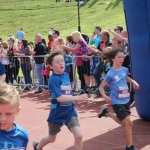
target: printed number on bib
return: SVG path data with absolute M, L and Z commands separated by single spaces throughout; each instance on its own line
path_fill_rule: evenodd
M 120 88 L 119 86 L 118 97 L 119 98 L 129 98 L 130 96 L 129 90 L 128 86 L 121 86 Z

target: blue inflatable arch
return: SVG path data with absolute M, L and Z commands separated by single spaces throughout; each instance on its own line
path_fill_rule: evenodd
M 150 120 L 150 0 L 123 0 L 124 10 L 125 11 L 126 23 L 128 32 L 130 48 L 130 54 L 131 62 L 133 77 L 140 85 L 140 89 L 137 91 L 135 91 L 135 98 L 136 108 L 138 113 L 141 118 L 146 120 Z

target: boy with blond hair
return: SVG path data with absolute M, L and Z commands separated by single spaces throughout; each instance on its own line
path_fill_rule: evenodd
M 0 85 L 0 149 L 5 149 L 9 150 L 14 149 L 22 150 L 26 150 L 27 145 L 28 141 L 28 134 L 25 129 L 15 123 L 14 122 L 16 116 L 19 112 L 21 108 L 19 100 L 20 100 L 19 94 L 15 88 L 10 85 L 9 85 L 2 83 Z

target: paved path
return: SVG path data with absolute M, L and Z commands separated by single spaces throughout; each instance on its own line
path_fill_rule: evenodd
M 84 135 L 83 144 L 83 150 L 124 150 L 126 141 L 124 135 L 124 129 L 112 120 L 109 118 L 102 117 L 104 118 L 98 119 L 96 116 L 101 106 L 105 104 L 103 100 L 99 98 L 94 101 L 89 99 L 89 101 L 83 101 L 76 103 L 76 108 L 79 114 L 79 119 L 82 130 Z M 40 140 L 44 136 L 48 134 L 48 129 L 46 120 L 49 113 L 50 103 L 50 99 L 49 95 L 41 94 L 34 95 L 31 93 L 21 94 L 21 101 L 22 109 L 16 119 L 16 122 L 25 128 L 26 128 L 29 133 L 29 137 L 30 139 L 29 144 L 27 150 L 32 150 L 32 140 Z M 150 150 L 150 122 L 142 121 L 137 114 L 135 106 L 130 109 L 132 113 L 131 118 L 133 121 L 133 141 L 138 150 Z M 64 126 L 63 126 L 61 131 L 58 135 L 55 143 L 47 145 L 43 150 L 73 150 L 72 146 L 74 141 L 73 137 L 69 130 Z M 111 107 L 108 108 L 112 111 Z

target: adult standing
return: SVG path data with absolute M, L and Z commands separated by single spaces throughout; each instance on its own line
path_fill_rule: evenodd
M 71 52 L 78 51 L 82 54 L 80 55 L 88 55 L 88 46 L 86 42 L 83 38 L 80 32 L 76 31 L 72 33 L 72 37 L 74 42 L 74 46 L 71 48 L 66 47 L 68 46 L 62 46 L 62 48 L 68 51 L 73 51 Z M 85 83 L 88 87 L 90 85 L 89 80 L 90 82 L 89 78 L 90 74 L 90 60 L 87 58 L 82 58 L 82 65 L 78 71 L 80 77 L 81 83 L 81 87 L 82 89 L 85 88 Z
M 21 63 L 21 67 L 23 75 L 25 80 L 25 84 L 32 84 L 32 79 L 30 74 L 31 72 L 31 65 L 30 58 L 28 57 L 23 57 L 25 56 L 29 56 L 31 55 L 30 48 L 28 46 L 28 41 L 24 39 L 23 39 L 21 43 L 21 48 L 19 49 L 19 53 L 14 54 L 17 56 L 21 56 L 20 59 Z M 29 89 L 27 88 L 26 88 L 27 90 Z
M 53 36 L 54 40 L 54 43 L 55 45 L 59 37 L 60 33 L 58 30 L 54 30 Z
M 32 51 L 32 55 L 35 61 L 35 66 L 37 74 L 38 82 L 39 80 L 39 85 L 44 85 L 44 83 L 42 73 L 42 65 L 44 61 L 44 57 L 37 57 L 35 56 L 45 55 L 46 53 L 46 48 L 43 42 L 42 41 L 42 35 L 40 34 L 36 34 L 35 38 L 35 42 L 37 43 L 35 46 L 34 50 Z M 40 88 L 39 87 L 38 91 L 35 92 L 38 93 L 42 92 L 42 89 Z
M 95 46 L 97 49 L 101 41 L 101 28 L 102 27 L 96 26 L 93 33 L 92 34 L 92 35 L 90 39 L 90 45 L 95 45 Z M 96 37 L 95 38 L 95 36 L 96 36 Z
M 13 77 L 14 75 L 14 79 L 17 81 L 19 82 L 19 78 L 18 76 L 18 81 L 17 78 L 17 77 L 19 73 L 20 63 L 17 57 L 12 57 L 17 53 L 18 49 L 17 45 L 15 43 L 15 38 L 12 36 L 10 36 L 8 40 L 9 48 L 7 54 L 9 57 L 10 70 L 10 74 L 9 78 L 11 83 L 13 83 Z
M 23 28 L 20 28 L 20 31 L 17 32 L 17 39 L 20 41 L 22 41 L 25 35 L 24 30 L 23 32 Z
M 97 54 L 101 54 L 100 55 L 103 53 L 103 49 L 112 45 L 112 41 L 110 39 L 110 35 L 108 31 L 104 30 L 103 32 L 102 30 L 101 37 L 102 41 L 100 43 L 97 50 L 96 48 L 93 52 Z M 93 75 L 97 83 L 98 88 L 101 83 L 101 80 L 100 79 L 101 75 L 104 70 L 104 66 L 102 61 L 101 60 L 95 69 L 93 73 Z
M 51 27 L 51 29 L 49 33 L 51 35 L 53 35 L 54 31 L 54 27 Z

